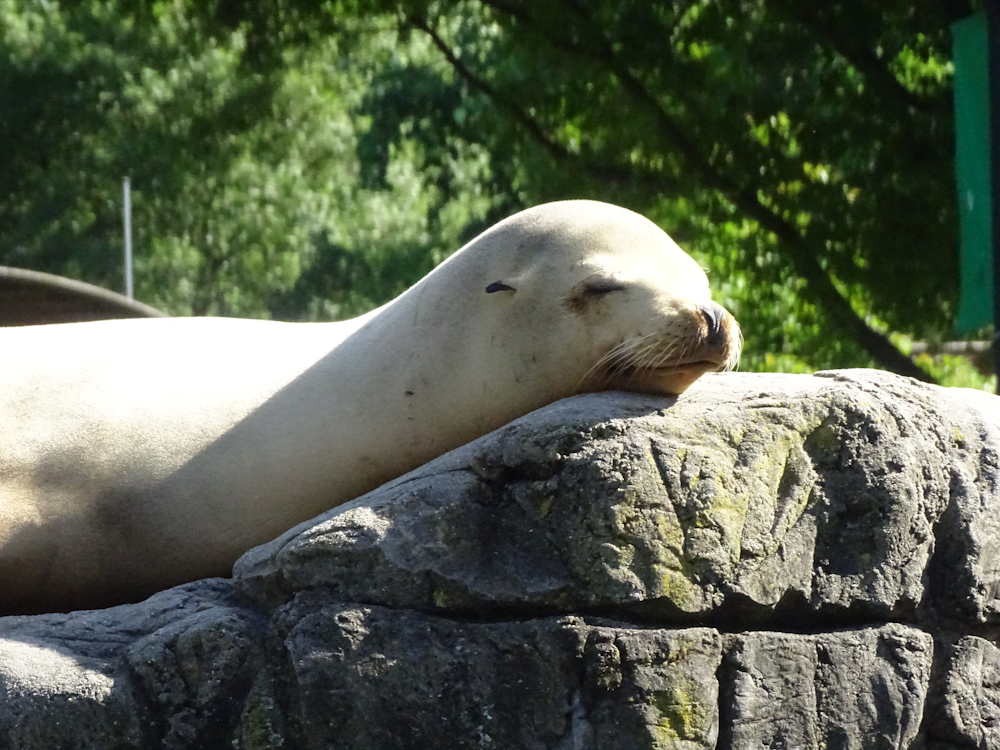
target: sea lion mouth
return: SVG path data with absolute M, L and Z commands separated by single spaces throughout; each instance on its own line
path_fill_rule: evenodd
M 668 373 L 686 371 L 694 369 L 699 369 L 704 372 L 723 369 L 727 363 L 706 359 L 702 359 L 678 363 L 668 364 L 644 368 L 633 368 L 636 370 L 646 370 L 651 372 Z
M 702 362 L 654 368 L 636 369 L 609 378 L 609 385 L 614 388 L 623 390 L 674 396 L 679 395 L 705 373 L 718 369 L 713 363 Z
M 696 371 L 700 374 L 727 369 L 729 362 L 712 359 L 700 359 L 652 365 L 635 365 L 627 363 L 617 363 L 608 368 L 608 376 L 616 379 L 642 375 L 665 376 Z
M 632 391 L 676 396 L 682 393 L 705 373 L 729 369 L 729 362 L 706 358 L 677 362 L 644 364 L 633 364 L 626 361 L 611 363 L 605 370 L 602 387 Z

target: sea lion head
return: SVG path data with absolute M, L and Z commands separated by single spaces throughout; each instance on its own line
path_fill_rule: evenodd
M 528 352 L 524 339 L 536 338 L 543 342 L 541 350 L 530 353 L 539 368 L 547 356 L 567 380 L 574 377 L 573 392 L 619 389 L 674 395 L 680 394 L 705 372 L 732 370 L 739 361 L 743 339 L 736 318 L 711 299 L 708 280 L 702 268 L 653 222 L 624 208 L 593 201 L 567 201 L 532 208 L 503 221 L 480 239 L 505 245 L 502 260 L 507 269 L 490 269 L 498 274 L 481 288 L 493 306 L 500 330 L 519 337 L 519 350 Z

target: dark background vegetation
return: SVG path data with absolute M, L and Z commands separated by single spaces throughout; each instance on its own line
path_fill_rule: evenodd
M 737 314 L 747 338 L 743 369 L 802 371 L 840 366 L 875 366 L 950 383 L 981 385 L 984 379 L 959 357 L 908 357 L 911 341 L 935 343 L 951 338 L 958 295 L 950 24 L 975 8 L 958 0 L 855 0 L 803 4 L 800 0 L 535 0 L 486 0 L 456 3 L 199 0 L 90 0 L 63 4 L 0 0 L 0 263 L 47 271 L 121 290 L 121 177 L 132 177 L 138 299 L 174 314 L 259 316 L 301 320 L 351 317 L 394 296 L 486 226 L 519 209 L 548 200 L 582 196 L 619 203 L 653 218 L 709 270 L 717 299 Z

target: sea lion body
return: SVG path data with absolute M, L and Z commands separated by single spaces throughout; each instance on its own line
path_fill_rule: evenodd
M 712 302 L 703 271 L 654 224 L 624 209 L 595 202 L 571 201 L 532 208 L 498 224 L 457 252 L 399 298 L 357 319 L 335 323 L 292 323 L 212 318 L 130 320 L 0 329 L 0 607 L 8 611 L 66 610 L 137 600 L 171 585 L 213 575 L 228 575 L 237 556 L 291 527 L 543 405 L 578 392 L 616 387 L 678 394 L 705 371 L 733 367 L 742 341 L 733 317 Z

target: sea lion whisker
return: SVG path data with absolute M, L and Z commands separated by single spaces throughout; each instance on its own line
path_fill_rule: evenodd
M 611 374 L 609 364 L 615 362 L 620 356 L 622 352 L 627 346 L 629 342 L 625 341 L 612 348 L 606 353 L 593 365 L 589 368 L 577 383 L 576 390 L 579 391 L 580 387 L 597 372 L 603 373 L 603 382 L 610 382 Z
M 675 340 L 669 343 L 669 345 L 658 352 L 656 357 L 653 361 L 650 366 L 655 369 L 663 366 L 668 362 L 679 358 L 678 351 L 681 346 L 681 342 Z
M 626 369 L 630 371 L 630 379 L 634 379 L 636 374 L 644 370 L 651 369 L 658 356 L 657 350 L 659 346 L 659 342 L 651 342 L 641 350 L 637 351 L 631 353 L 626 365 Z
M 655 345 L 654 334 L 651 333 L 632 338 L 625 341 L 616 348 L 616 364 L 623 368 L 627 368 L 631 366 L 631 362 L 636 358 L 638 351 L 643 350 L 646 346 Z
M 642 369 L 648 366 L 648 363 L 655 359 L 661 342 L 653 339 L 640 348 L 633 349 L 629 354 L 628 365 L 631 369 Z
M 634 369 L 641 370 L 656 369 L 663 358 L 663 351 L 656 347 L 653 347 L 643 352 L 642 356 L 634 362 Z

